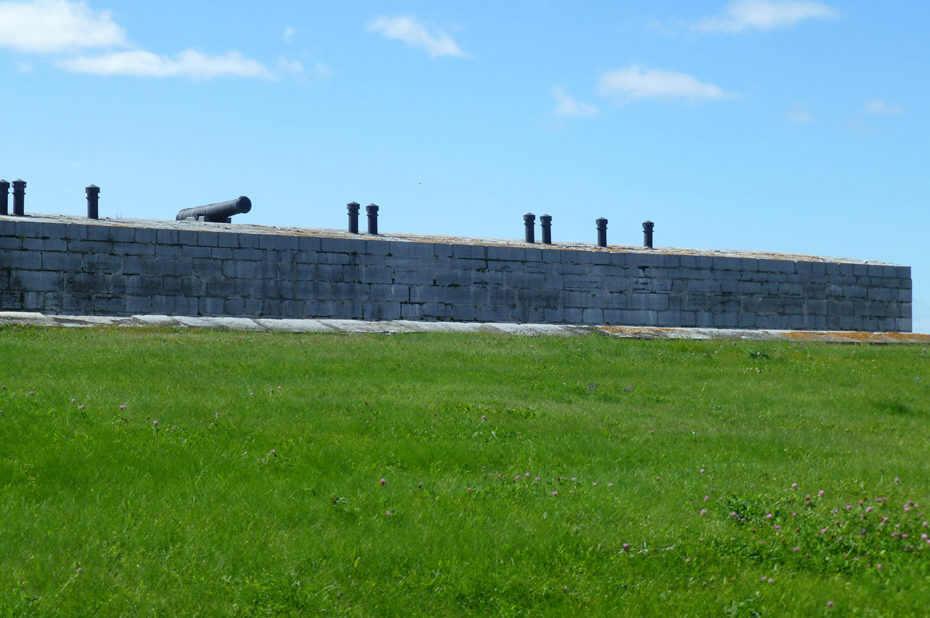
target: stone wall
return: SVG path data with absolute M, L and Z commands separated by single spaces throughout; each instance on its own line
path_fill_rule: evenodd
M 383 320 L 394 319 L 735 328 L 894 331 L 911 331 L 911 280 L 909 267 L 795 256 L 766 256 L 587 246 L 548 246 L 459 239 L 375 236 L 230 225 L 109 220 L 93 222 L 79 218 L 39 217 L 0 217 L 0 310 L 69 314 L 110 315 L 150 314 Z

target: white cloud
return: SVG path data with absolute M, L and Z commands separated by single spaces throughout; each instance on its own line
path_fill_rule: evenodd
M 585 103 L 576 100 L 565 92 L 563 88 L 556 86 L 552 90 L 556 105 L 555 115 L 563 117 L 592 117 L 598 115 L 599 111 L 595 106 Z
M 889 104 L 877 99 L 874 99 L 867 102 L 863 110 L 866 114 L 875 115 L 899 115 L 903 113 L 903 107 L 895 104 Z
M 807 19 L 825 19 L 837 16 L 832 8 L 822 3 L 806 0 L 736 0 L 725 7 L 722 14 L 696 22 L 693 27 L 700 32 L 713 32 L 738 33 L 747 30 L 770 30 L 789 27 Z
M 791 111 L 787 114 L 787 118 L 792 122 L 799 124 L 808 124 L 814 122 L 814 117 L 812 113 L 805 109 L 796 109 Z
M 0 2 L 0 46 L 22 52 L 41 53 L 52 53 L 82 49 L 121 46 L 126 44 L 126 32 L 113 21 L 108 11 L 94 12 L 83 2 L 74 2 L 67 0 L 35 0 L 25 1 Z
M 181 76 L 197 79 L 205 79 L 224 76 L 271 78 L 272 74 L 262 63 L 246 58 L 238 52 L 231 51 L 221 56 L 208 56 L 195 50 L 188 49 L 181 52 L 173 59 L 142 50 L 136 50 L 108 53 L 95 56 L 80 56 L 59 61 L 57 65 L 66 71 L 99 75 L 123 75 L 153 77 L 170 77 Z
M 687 99 L 692 101 L 731 98 L 737 95 L 727 92 L 713 84 L 702 82 L 690 75 L 677 72 L 655 69 L 644 69 L 634 65 L 627 68 L 606 72 L 600 78 L 598 87 L 600 94 L 617 98 L 624 102 L 653 98 L 662 99 Z
M 278 61 L 278 66 L 281 71 L 296 74 L 304 72 L 304 67 L 302 63 L 296 60 L 291 60 L 281 56 Z
M 292 27 L 288 26 L 284 28 L 283 37 L 286 43 L 290 43 L 293 37 L 296 33 L 296 30 Z
M 391 40 L 398 40 L 426 52 L 430 57 L 445 56 L 452 56 L 461 57 L 465 55 L 456 42 L 448 35 L 440 31 L 430 32 L 413 16 L 400 16 L 398 17 L 380 17 L 372 21 L 368 27 L 369 31 L 378 32 L 384 37 Z

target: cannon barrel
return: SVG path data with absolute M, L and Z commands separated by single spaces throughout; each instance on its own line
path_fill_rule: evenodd
M 244 213 L 248 213 L 251 209 L 251 202 L 249 198 L 245 196 L 241 196 L 237 199 L 219 203 L 211 204 L 193 208 L 184 209 L 178 212 L 175 220 L 182 220 L 193 219 L 198 221 L 213 222 L 230 223 L 233 215 Z

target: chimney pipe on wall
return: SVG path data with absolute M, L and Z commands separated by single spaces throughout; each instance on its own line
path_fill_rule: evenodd
M 654 223 L 648 220 L 642 223 L 643 228 L 644 238 L 644 247 L 649 248 L 653 248 L 653 235 Z
M 366 210 L 368 219 L 368 233 L 374 235 L 378 235 L 378 215 L 379 207 L 373 203 L 366 206 Z
M 540 221 L 542 232 L 542 243 L 547 245 L 552 244 L 551 237 L 551 224 L 552 218 L 549 214 L 545 214 L 540 217 Z
M 26 182 L 20 179 L 12 181 L 13 191 L 13 214 L 16 216 L 24 216 L 24 199 Z
M 358 222 L 359 216 L 360 204 L 354 201 L 347 204 L 348 220 L 348 232 L 354 234 L 359 234 Z
M 94 185 L 86 186 L 87 211 L 87 217 L 90 219 L 98 219 L 98 203 L 100 188 Z
M 525 229 L 525 242 L 530 243 L 534 243 L 535 241 L 534 231 L 535 219 L 535 215 L 531 213 L 528 213 L 523 216 Z
M 9 195 L 8 191 L 10 186 L 9 182 L 5 180 L 0 180 L 0 215 L 8 215 L 8 201 Z
M 597 243 L 599 247 L 607 247 L 607 226 L 608 220 L 605 218 L 599 218 L 596 220 L 597 230 Z

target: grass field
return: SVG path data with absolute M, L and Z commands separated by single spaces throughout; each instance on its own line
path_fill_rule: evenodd
M 925 347 L 687 341 L 631 341 L 599 336 L 559 338 L 458 335 L 307 335 L 136 329 L 56 329 L 4 327 L 0 337 L 0 615 L 577 615 L 887 615 L 926 615 L 930 588 L 930 353 Z

